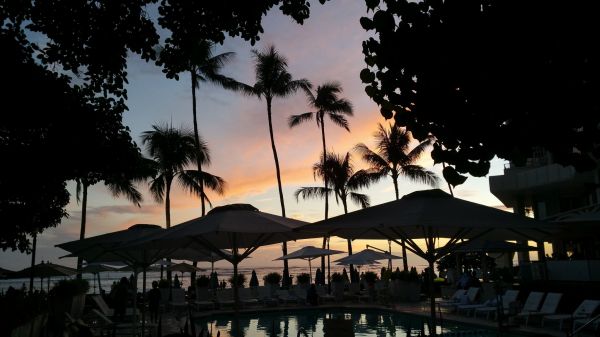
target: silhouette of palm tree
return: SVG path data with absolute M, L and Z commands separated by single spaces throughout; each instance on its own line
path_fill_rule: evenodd
M 184 189 L 204 199 L 210 204 L 210 201 L 204 192 L 202 184 L 221 195 L 224 191 L 225 182 L 222 178 L 209 173 L 185 169 L 189 164 L 198 160 L 207 166 L 210 162 L 209 150 L 205 142 L 200 137 L 200 158 L 197 158 L 197 153 L 195 137 L 191 132 L 167 126 L 159 126 L 153 125 L 153 130 L 144 132 L 141 139 L 150 156 L 154 159 L 157 170 L 157 175 L 150 183 L 150 191 L 156 202 L 165 202 L 165 211 L 166 227 L 170 228 L 170 194 L 173 181 L 175 178 Z
M 220 73 L 224 65 L 231 61 L 235 53 L 231 52 L 222 53 L 217 55 L 213 54 L 214 45 L 211 41 L 199 40 L 191 44 L 188 49 L 181 49 L 165 48 L 160 51 L 160 62 L 163 62 L 174 68 L 164 70 L 168 73 L 175 71 L 189 71 L 191 78 L 193 123 L 194 131 L 194 140 L 196 152 L 195 158 L 198 171 L 202 176 L 203 154 L 202 143 L 198 128 L 197 107 L 196 90 L 200 88 L 200 83 L 204 83 L 209 82 L 231 90 L 240 90 L 241 84 L 235 80 Z M 203 217 L 206 213 L 205 198 L 201 197 L 201 213 Z M 201 196 L 206 196 L 204 192 L 205 184 L 199 184 Z M 172 77 L 179 78 L 174 73 Z
M 288 121 L 290 128 L 297 126 L 304 122 L 310 121 L 314 118 L 321 132 L 322 140 L 322 153 L 326 153 L 325 122 L 325 116 L 328 116 L 333 123 L 345 129 L 349 132 L 349 124 L 345 116 L 352 116 L 353 112 L 352 104 L 346 99 L 337 97 L 342 91 L 341 83 L 336 82 L 327 82 L 317 87 L 315 96 L 311 91 L 307 91 L 307 96 L 311 107 L 315 108 L 316 111 L 299 114 L 291 116 Z M 329 196 L 325 193 L 324 197 L 325 201 L 325 214 L 324 218 L 328 219 Z M 321 268 L 325 271 L 325 257 L 321 257 Z M 322 248 L 326 247 L 327 238 L 323 237 Z M 327 175 L 324 178 L 324 186 L 328 186 Z M 325 158 L 323 155 L 321 158 Z
M 421 142 L 412 149 L 410 147 L 413 140 L 412 135 L 403 128 L 399 127 L 396 124 L 390 125 L 388 130 L 382 124 L 378 124 L 378 129 L 374 135 L 376 140 L 377 152 L 371 150 L 364 143 L 356 144 L 355 149 L 371 167 L 370 170 L 377 172 L 383 177 L 387 176 L 391 176 L 394 186 L 396 200 L 400 199 L 399 198 L 398 178 L 403 177 L 418 183 L 423 183 L 435 187 L 438 185 L 439 179 L 435 173 L 424 168 L 416 163 L 424 152 L 432 145 L 433 139 L 429 138 Z M 408 264 L 406 256 L 406 248 L 402 240 L 402 247 L 404 270 L 408 270 Z
M 243 85 L 241 88 L 246 94 L 258 96 L 259 99 L 264 98 L 267 104 L 267 113 L 271 144 L 275 163 L 276 173 L 282 216 L 286 217 L 284 199 L 282 189 L 279 161 L 275 144 L 272 122 L 272 100 L 276 97 L 288 97 L 300 89 L 307 91 L 312 87 L 311 83 L 305 79 L 294 80 L 291 75 L 287 70 L 287 59 L 277 51 L 273 45 L 262 51 L 252 50 L 255 61 L 255 72 L 256 82 L 253 86 Z M 286 286 L 289 280 L 288 262 L 284 260 L 284 283 Z M 287 242 L 283 242 L 283 254 L 287 255 Z
M 342 202 L 344 213 L 348 213 L 348 199 L 363 208 L 370 207 L 370 198 L 365 194 L 355 192 L 363 188 L 367 188 L 372 184 L 380 180 L 382 176 L 378 172 L 371 170 L 361 170 L 355 171 L 351 163 L 351 158 L 350 153 L 346 153 L 344 157 L 334 153 L 328 153 L 325 158 L 321 158 L 319 162 L 313 165 L 313 174 L 324 179 L 326 175 L 330 186 L 322 187 L 300 187 L 294 194 L 298 201 L 300 196 L 304 199 L 313 198 L 324 198 L 325 195 L 334 194 L 337 203 Z M 348 244 L 348 254 L 352 254 L 351 240 L 347 240 Z M 353 265 L 350 265 L 350 271 L 353 272 Z
M 310 121 L 314 118 L 321 131 L 322 141 L 322 147 L 323 153 L 326 153 L 325 123 L 325 116 L 328 116 L 333 123 L 350 131 L 348 121 L 344 115 L 352 116 L 353 111 L 352 104 L 346 99 L 337 97 L 342 90 L 341 84 L 334 82 L 328 82 L 319 86 L 318 85 L 315 96 L 311 91 L 307 91 L 308 100 L 310 105 L 316 109 L 316 111 L 303 113 L 298 115 L 294 115 L 289 118 L 289 125 L 291 128 L 299 125 L 304 122 Z M 325 219 L 328 219 L 328 195 L 325 193 Z M 324 186 L 327 186 L 327 175 L 324 178 Z

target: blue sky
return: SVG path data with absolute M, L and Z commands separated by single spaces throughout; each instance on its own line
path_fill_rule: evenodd
M 311 16 L 302 27 L 277 11 L 270 12 L 263 21 L 265 32 L 255 47 L 238 38 L 229 38 L 215 52 L 236 52 L 234 60 L 224 68 L 224 73 L 248 84 L 254 83 L 251 49 L 262 49 L 272 44 L 289 59 L 289 72 L 296 78 L 308 78 L 315 86 L 327 81 L 339 81 L 344 89 L 343 95 L 353 103 L 356 116 L 349 118 L 351 134 L 326 122 L 328 149 L 344 154 L 360 142 L 373 146 L 372 135 L 378 123 L 386 123 L 379 113 L 377 107 L 364 92 L 358 73 L 364 66 L 361 43 L 369 36 L 360 26 L 358 19 L 366 14 L 364 2 L 351 0 L 338 0 L 321 5 L 316 3 L 311 6 Z M 273 159 L 270 146 L 265 102 L 206 84 L 201 86 L 198 95 L 199 131 L 209 145 L 213 159 L 208 171 L 224 178 L 230 186 L 224 196 L 211 195 L 214 206 L 232 203 L 250 203 L 265 212 L 280 214 Z M 320 134 L 315 123 L 308 123 L 291 130 L 286 126 L 289 115 L 310 111 L 304 94 L 300 93 L 284 100 L 275 100 L 273 107 L 273 124 L 282 173 L 287 215 L 310 222 L 323 219 L 323 201 L 296 201 L 292 193 L 301 186 L 316 186 L 311 169 L 320 154 Z M 160 69 L 132 55 L 129 59 L 129 111 L 124 114 L 124 123 L 130 127 L 134 138 L 141 146 L 140 135 L 154 124 L 171 123 L 175 126 L 192 127 L 191 96 L 189 74 L 182 74 L 179 81 L 166 79 Z M 156 204 L 149 196 L 146 186 L 139 186 L 145 197 L 141 208 L 129 204 L 123 199 L 114 199 L 101 184 L 89 189 L 87 237 L 125 228 L 136 223 L 151 223 L 164 226 L 164 205 Z M 66 253 L 53 245 L 79 238 L 80 207 L 74 197 L 74 184 L 70 182 L 71 202 L 67 207 L 70 216 L 57 227 L 43 232 L 38 241 L 38 262 L 43 259 L 74 266 L 74 259 L 57 259 Z M 490 206 L 500 207 L 502 203 L 489 192 L 488 179 L 470 177 L 465 184 L 456 188 L 455 193 L 458 197 Z M 200 201 L 175 187 L 172 198 L 172 225 L 200 216 Z M 280 247 L 275 245 L 259 249 L 243 266 L 273 266 L 281 264 L 272 260 L 280 255 Z M 394 200 L 392 180 L 386 180 L 362 192 L 370 195 L 372 205 Z M 11 252 L 0 252 L 0 267 L 19 270 L 29 264 L 29 255 Z M 428 187 L 400 181 L 401 195 Z M 502 175 L 504 160 L 493 160 L 489 175 Z M 434 165 L 430 157 L 424 157 L 420 164 L 441 175 L 441 165 Z M 333 239 L 332 248 L 346 251 L 345 240 Z M 290 243 L 290 251 L 318 241 L 305 241 Z M 330 215 L 342 214 L 343 210 L 334 203 Z M 354 241 L 355 250 L 364 249 L 367 242 Z M 356 155 L 353 162 L 358 169 L 365 166 Z M 292 265 L 304 266 L 303 261 L 291 261 Z M 387 243 L 379 242 L 376 246 L 387 247 Z M 409 255 L 409 263 L 417 260 Z M 353 204 L 349 210 L 358 209 Z

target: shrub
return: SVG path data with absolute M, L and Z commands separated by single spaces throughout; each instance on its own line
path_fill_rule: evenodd
M 159 285 L 158 283 L 159 288 L 169 288 L 170 284 L 170 282 L 166 279 L 162 279 L 160 280 L 159 281 Z
M 369 271 L 368 271 L 364 273 L 364 277 L 367 283 L 370 284 L 374 284 L 377 279 L 377 274 L 373 272 Z
M 209 277 L 205 276 L 206 275 L 202 275 L 197 278 L 196 283 L 198 287 L 208 287 L 210 283 L 210 281 Z
M 275 272 L 267 274 L 263 278 L 264 282 L 268 284 L 277 285 L 281 282 L 282 278 L 282 277 L 279 273 Z
M 417 282 L 421 280 L 419 275 L 415 267 L 412 267 L 410 271 L 405 271 L 403 270 L 401 271 L 398 269 L 391 274 L 390 277 L 391 280 L 397 280 L 409 282 Z
M 308 284 L 310 281 L 310 275 L 306 273 L 302 273 L 298 275 L 297 275 L 296 279 L 298 284 Z
M 229 278 L 229 282 L 233 288 L 234 287 L 236 283 L 238 287 L 244 287 L 244 285 L 246 281 L 246 276 L 243 274 L 237 274 L 237 277 L 233 276 Z
M 89 289 L 89 284 L 87 280 L 79 279 L 74 279 L 70 280 L 62 280 L 57 283 L 55 287 L 51 289 L 51 294 L 64 298 L 71 297 L 82 294 L 86 294 Z
M 336 272 L 332 274 L 331 275 L 331 281 L 334 282 L 343 282 L 344 280 L 343 274 Z

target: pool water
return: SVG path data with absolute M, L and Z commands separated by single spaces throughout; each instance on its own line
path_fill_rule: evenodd
M 196 319 L 196 329 L 204 329 L 211 332 L 211 336 L 216 336 L 219 331 L 221 337 L 317 337 L 340 336 L 344 334 L 332 334 L 332 331 L 338 333 L 345 328 L 352 328 L 356 337 L 377 337 L 392 336 L 396 337 L 413 336 L 419 336 L 422 330 L 427 336 L 429 333 L 425 318 L 417 316 L 375 309 L 328 309 L 324 310 L 302 309 L 292 309 L 285 311 L 280 311 L 249 313 L 241 313 L 236 316 L 232 315 L 215 315 Z M 437 333 L 449 336 L 474 336 L 490 337 L 498 335 L 496 331 L 477 326 L 461 325 L 449 322 L 444 322 L 443 327 L 437 326 Z M 331 319 L 343 319 L 347 322 L 330 322 Z M 302 334 L 298 334 L 299 329 L 303 330 Z M 324 329 L 324 325 L 328 325 L 328 329 Z

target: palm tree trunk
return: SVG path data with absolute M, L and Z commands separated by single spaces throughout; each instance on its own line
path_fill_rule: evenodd
M 35 260 L 37 245 L 37 233 L 34 233 L 33 236 L 32 251 L 31 266 L 30 279 L 29 294 L 33 294 L 33 286 L 35 271 L 34 269 L 35 265 Z
M 82 210 L 81 215 L 80 236 L 80 240 L 83 240 L 85 237 L 86 219 L 87 199 L 87 192 L 88 184 L 86 180 L 83 178 L 81 182 L 82 186 Z M 77 262 L 77 279 L 82 279 L 81 269 L 82 271 L 82 265 L 83 259 L 80 257 L 78 257 Z
M 284 199 L 283 195 L 279 164 L 277 152 L 275 144 L 272 122 L 271 97 L 266 98 L 267 103 L 268 121 L 269 130 L 272 149 L 276 168 L 276 174 L 281 207 L 282 216 L 286 218 Z M 283 282 L 282 285 L 287 286 L 289 279 L 288 261 L 284 260 Z M 285 240 L 282 244 L 283 255 L 287 255 L 287 243 Z
M 165 208 L 166 224 L 166 228 L 170 228 L 170 194 L 171 180 L 168 179 L 166 183 L 165 200 Z M 167 279 L 170 283 L 171 280 L 172 274 L 170 269 L 167 269 Z M 170 262 L 170 259 L 167 259 L 168 262 Z
M 201 162 L 202 164 L 201 155 L 200 144 L 198 127 L 197 120 L 196 97 L 195 91 L 196 75 L 195 71 L 191 71 L 192 92 L 193 106 L 193 121 L 196 150 L 197 169 L 202 177 L 202 173 Z M 200 185 L 201 211 L 201 215 L 204 216 L 205 214 L 205 206 L 204 185 L 203 181 L 200 181 Z
M 404 271 L 408 271 L 407 251 L 406 248 L 405 240 L 403 238 L 401 241 L 402 252 L 403 262 L 403 267 Z M 397 182 L 398 177 L 397 174 L 392 176 L 393 180 L 396 198 L 397 201 L 399 198 L 398 180 Z
M 326 152 L 326 144 L 324 126 L 324 118 L 321 117 L 321 131 L 322 135 L 323 155 L 323 168 L 325 164 Z M 326 193 L 325 196 L 325 219 L 328 219 L 328 193 Z M 325 267 L 325 256 L 321 257 L 321 269 L 324 273 Z M 326 190 L 328 186 L 328 177 L 325 173 L 324 178 L 324 186 Z M 327 247 L 325 247 L 327 240 L 325 236 L 323 239 L 323 244 L 322 248 L 324 249 Z M 318 114 L 316 118 L 319 118 Z
M 342 201 L 344 210 L 344 214 L 348 214 L 346 197 L 345 195 L 341 198 L 340 198 Z M 352 255 L 352 241 L 349 239 L 347 239 L 348 251 L 348 256 Z M 354 269 L 353 264 L 351 264 L 349 265 L 350 273 L 350 279 L 351 283 L 354 283 L 353 276 Z

